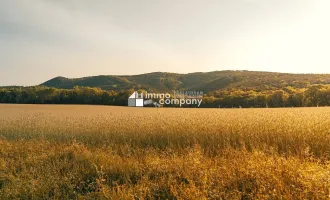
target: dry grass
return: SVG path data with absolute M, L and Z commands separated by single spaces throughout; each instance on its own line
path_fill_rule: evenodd
M 59 106 L 37 105 L 0 105 L 0 199 L 330 199 L 330 108 L 270 109 L 175 109 L 127 108 L 96 106 Z

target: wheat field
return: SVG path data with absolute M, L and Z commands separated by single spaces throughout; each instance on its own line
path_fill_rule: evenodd
M 131 108 L 125 107 L 95 106 L 33 105 L 9 105 L 0 105 L 0 199 L 330 199 L 330 108 L 232 109 Z

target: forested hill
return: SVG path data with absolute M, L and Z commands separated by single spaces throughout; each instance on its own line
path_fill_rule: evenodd
M 114 91 L 133 89 L 143 89 L 151 91 L 189 90 L 201 90 L 207 92 L 213 92 L 219 90 L 235 88 L 235 89 L 248 90 L 254 89 L 258 91 L 280 89 L 290 86 L 294 88 L 305 88 L 310 85 L 319 84 L 330 84 L 330 74 L 292 74 L 284 73 L 264 72 L 242 71 L 213 71 L 215 72 L 180 74 L 159 72 L 128 76 L 96 76 L 71 79 L 63 77 L 57 77 L 46 82 L 40 85 L 51 87 L 67 89 L 71 89 L 76 86 L 93 87 L 97 87 L 106 90 L 116 90 Z
M 100 76 L 71 79 L 62 77 L 58 77 L 48 81 L 38 86 L 26 87 L 0 87 L 0 103 L 55 104 L 89 104 L 118 105 L 127 106 L 127 98 L 136 90 L 145 90 L 149 92 L 169 92 L 172 90 L 195 90 L 204 92 L 203 101 L 201 107 L 219 107 L 223 108 L 242 107 L 294 107 L 317 106 L 330 106 L 330 75 L 312 74 L 295 74 L 264 72 L 238 71 L 214 71 L 216 72 L 180 74 L 155 72 L 157 73 L 153 73 L 129 76 Z

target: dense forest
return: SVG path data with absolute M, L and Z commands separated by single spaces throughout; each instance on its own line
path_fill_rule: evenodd
M 234 107 L 238 108 L 255 107 L 293 107 L 326 106 L 330 106 L 330 85 L 324 85 L 318 84 L 316 85 L 310 85 L 305 88 L 294 88 L 290 86 L 281 89 L 269 90 L 256 90 L 246 89 L 244 90 L 236 88 L 218 90 L 204 94 L 203 102 L 201 107 L 213 107 L 230 108 Z M 81 104 L 104 105 L 110 105 L 127 106 L 127 99 L 134 89 L 117 91 L 111 90 L 103 90 L 99 88 L 83 87 L 77 86 L 72 89 L 63 89 L 41 86 L 34 87 L 12 87 L 0 88 L 0 103 L 38 104 Z

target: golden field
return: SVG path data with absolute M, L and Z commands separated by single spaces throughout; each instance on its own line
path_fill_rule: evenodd
M 330 108 L 243 109 L 219 109 L 139 108 L 95 106 L 25 105 L 0 105 L 0 199 L 330 199 Z

